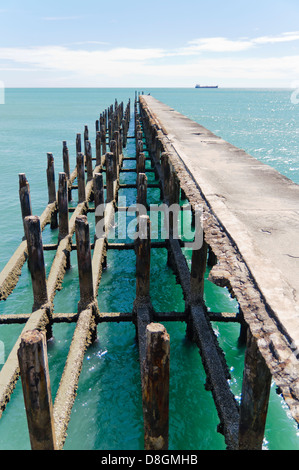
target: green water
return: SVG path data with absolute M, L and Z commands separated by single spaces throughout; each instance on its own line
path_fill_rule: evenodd
M 83 132 L 85 123 L 89 125 L 92 143 L 95 137 L 95 121 L 103 110 L 117 99 L 126 103 L 130 97 L 133 104 L 135 90 L 126 89 L 36 90 L 7 90 L 5 106 L 0 106 L 0 172 L 2 179 L 0 198 L 1 236 L 0 269 L 4 267 L 22 237 L 22 225 L 18 196 L 18 172 L 25 172 L 31 187 L 33 212 L 39 216 L 47 203 L 46 169 L 46 152 L 54 152 L 56 174 L 62 170 L 62 141 L 67 139 L 71 157 L 71 169 L 75 166 L 75 133 Z M 98 326 L 98 340 L 87 350 L 79 383 L 78 393 L 72 412 L 65 449 L 137 450 L 143 448 L 143 427 L 138 352 L 135 340 L 135 329 L 131 323 L 103 324 Z M 298 108 L 288 107 L 288 91 L 254 91 L 222 90 L 217 96 L 207 92 L 198 96 L 198 90 L 145 90 L 196 120 L 233 143 L 245 149 L 262 160 L 274 159 L 273 147 L 277 153 L 276 161 L 270 163 L 279 167 L 284 158 L 284 173 L 295 181 L 298 176 L 298 159 L 299 139 L 293 120 L 298 114 Z M 170 450 L 225 450 L 224 437 L 215 431 L 219 422 L 211 394 L 205 390 L 205 375 L 197 347 L 186 339 L 184 323 L 165 323 L 171 342 L 170 413 Z M 135 256 L 133 251 L 110 251 L 100 285 L 98 299 L 100 311 L 131 311 L 135 295 Z M 151 298 L 156 311 L 184 311 L 182 291 L 167 263 L 166 249 L 153 249 L 151 263 Z M 272 385 L 264 445 L 264 449 L 299 449 L 299 437 L 296 425 L 290 417 L 286 406 Z M 0 449 L 30 449 L 20 380 L 0 421 Z M 238 347 L 239 326 L 235 324 L 215 324 L 214 328 L 231 370 L 231 386 L 236 398 L 240 400 L 245 349 Z M 51 384 L 53 400 L 57 391 L 75 326 L 62 324 L 53 326 L 54 338 L 48 345 Z M 55 312 L 73 312 L 77 310 L 79 291 L 76 252 L 71 253 L 72 269 L 66 273 L 62 290 L 55 296 Z M 0 302 L 0 314 L 31 312 L 33 302 L 30 276 L 25 265 L 18 286 L 6 302 Z M 208 307 L 213 311 L 237 312 L 237 305 L 225 289 L 221 289 L 206 281 L 205 298 Z M 0 327 L 0 339 L 4 342 L 6 358 L 23 327 L 16 325 Z M 58 231 L 52 231 L 47 227 L 43 235 L 43 243 L 55 243 Z M 128 205 L 135 203 L 136 190 L 122 190 L 119 195 L 126 196 Z M 148 189 L 149 203 L 159 202 L 159 190 Z M 46 270 L 48 274 L 54 254 L 45 251 Z M 123 172 L 121 182 L 133 182 L 135 175 Z M 129 139 L 126 155 L 134 155 L 134 141 Z M 278 122 L 290 132 L 286 136 L 278 133 Z M 94 214 L 89 214 L 91 237 L 94 232 Z M 274 100 L 277 104 L 277 114 L 269 112 Z M 264 109 L 263 131 L 259 120 Z M 131 167 L 135 162 L 126 161 L 124 167 Z M 186 252 L 186 258 L 190 264 L 190 253 Z M 153 181 L 154 174 L 149 174 L 149 181 Z M 258 106 L 255 113 L 252 101 Z M 237 125 L 232 127 L 232 118 Z

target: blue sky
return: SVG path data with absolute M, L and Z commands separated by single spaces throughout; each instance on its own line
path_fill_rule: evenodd
M 189 87 L 198 84 L 217 84 L 224 87 L 283 87 L 298 86 L 299 76 L 299 0 L 233 0 L 220 1 L 184 0 L 152 0 L 148 3 L 132 0 L 120 1 L 84 0 L 40 2 L 15 0 L 11 3 L 0 1 L 0 79 L 6 87 L 65 87 L 70 86 L 123 87 Z

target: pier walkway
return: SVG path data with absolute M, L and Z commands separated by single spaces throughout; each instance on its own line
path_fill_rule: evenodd
M 204 230 L 206 240 L 219 260 L 210 274 L 210 279 L 219 285 L 227 286 L 238 300 L 242 313 L 276 383 L 282 391 L 295 419 L 299 422 L 299 364 L 297 359 L 299 346 L 299 186 L 266 165 L 220 138 L 205 128 L 152 97 L 143 95 L 140 98 L 144 116 L 153 128 L 173 162 L 183 190 L 193 206 L 202 205 L 204 212 Z

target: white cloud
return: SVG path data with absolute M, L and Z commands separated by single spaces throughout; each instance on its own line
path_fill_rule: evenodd
M 258 45 L 288 42 L 299 40 L 299 31 L 294 32 L 288 32 L 275 36 L 264 36 L 250 39 L 246 38 L 246 40 L 242 39 L 233 40 L 222 37 L 215 37 L 195 39 L 189 42 L 187 47 L 181 49 L 181 54 L 190 55 L 199 52 L 236 52 L 245 51 L 253 48 Z
M 125 69 L 136 65 L 136 62 L 143 62 L 147 60 L 160 58 L 164 56 L 163 51 L 159 49 L 143 49 L 117 48 L 106 51 L 96 50 L 97 51 L 78 50 L 70 49 L 66 47 L 56 46 L 39 46 L 41 47 L 23 48 L 0 48 L 0 59 L 9 60 L 18 63 L 26 63 L 35 64 L 37 67 L 64 70 L 92 73 L 109 72 L 109 68 L 122 67 Z
M 282 42 L 287 42 L 299 40 L 299 31 L 295 32 L 287 32 L 277 36 L 264 36 L 254 39 L 253 42 L 257 44 L 270 44 Z
M 230 40 L 226 38 L 222 37 L 214 37 L 210 38 L 203 38 L 194 40 L 189 42 L 190 46 L 184 50 L 191 53 L 203 51 L 216 52 L 234 52 L 243 51 L 253 47 L 253 43 L 251 41 L 237 40 Z
M 252 58 L 242 59 L 238 58 L 222 59 L 201 59 L 193 63 L 181 65 L 146 65 L 138 69 L 138 72 L 146 76 L 151 76 L 191 78 L 196 81 L 200 78 L 206 78 L 213 79 L 217 81 L 224 79 L 261 79 L 265 80 L 282 79 L 291 81 L 292 77 L 299 77 L 299 55 L 297 56 L 288 56 L 276 58 Z
M 222 80 L 284 80 L 290 82 L 299 77 L 299 54 L 292 56 L 288 54 L 282 57 L 275 57 L 275 48 L 271 57 L 246 57 L 245 50 L 256 50 L 264 44 L 299 40 L 299 32 L 282 33 L 278 36 L 264 36 L 252 39 L 243 38 L 236 41 L 222 37 L 203 38 L 190 41 L 186 47 L 175 50 L 168 50 L 160 48 L 100 48 L 102 44 L 95 41 L 86 41 L 100 46 L 94 50 L 78 49 L 65 46 L 43 46 L 27 48 L 0 48 L 0 70 L 6 71 L 15 70 L 14 84 L 18 77 L 17 72 L 33 70 L 46 73 L 48 77 L 53 76 L 53 80 L 62 77 L 71 77 L 75 83 L 81 80 L 83 86 L 89 86 L 89 83 L 98 83 L 99 79 L 109 84 L 111 79 L 128 87 L 138 77 L 138 79 L 158 84 L 159 80 L 163 83 L 181 83 L 193 81 L 214 80 L 218 83 Z M 243 52 L 241 56 L 232 54 L 234 52 Z M 213 53 L 221 51 L 221 55 Z M 187 58 L 182 60 L 182 55 Z

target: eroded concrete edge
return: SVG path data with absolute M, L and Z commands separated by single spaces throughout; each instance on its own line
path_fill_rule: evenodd
M 239 304 L 245 320 L 252 334 L 256 338 L 259 349 L 264 358 L 276 384 L 281 391 L 295 421 L 299 424 L 299 362 L 295 354 L 291 338 L 287 336 L 286 332 L 263 296 L 244 259 L 229 233 L 217 217 L 205 196 L 196 182 L 174 146 L 165 129 L 154 112 L 150 109 L 143 96 L 140 96 L 140 104 L 155 124 L 162 147 L 169 155 L 171 163 L 177 174 L 181 186 L 194 211 L 199 204 L 203 209 L 203 220 L 205 239 L 217 257 L 218 263 L 211 272 L 210 280 L 221 286 L 228 288 Z

